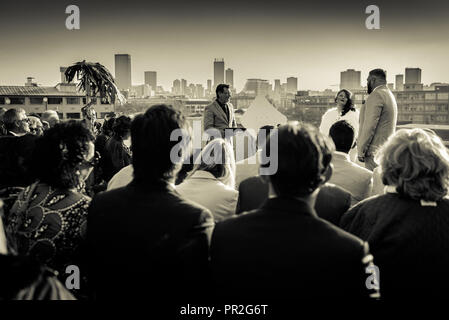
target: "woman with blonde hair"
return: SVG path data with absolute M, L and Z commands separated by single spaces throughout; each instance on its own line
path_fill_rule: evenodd
M 215 139 L 207 144 L 195 160 L 193 169 L 182 183 L 176 187 L 177 191 L 187 199 L 196 202 L 210 210 L 214 216 L 214 220 L 218 222 L 234 215 L 238 198 L 238 191 L 235 190 L 235 162 L 233 149 L 231 145 L 223 139 Z
M 343 217 L 340 224 L 344 229 L 369 242 L 375 263 L 380 269 L 380 283 L 381 295 L 386 298 L 397 297 L 436 297 L 445 292 L 449 286 L 449 280 L 446 274 L 449 269 L 449 202 L 447 195 L 449 188 L 449 154 L 439 137 L 431 131 L 419 129 L 401 129 L 388 139 L 378 152 L 376 158 L 380 166 L 380 173 L 385 189 L 385 194 L 369 198 L 350 209 Z

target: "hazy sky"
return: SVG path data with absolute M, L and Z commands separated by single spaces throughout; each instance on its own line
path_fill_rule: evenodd
M 422 83 L 449 82 L 449 0 L 405 1 L 334 1 L 329 3 L 319 0 L 305 2 L 280 0 L 256 1 L 139 1 L 135 0 L 119 1 L 31 1 L 3 1 L 0 10 L 0 85 L 22 85 L 28 76 L 33 76 L 41 85 L 55 85 L 60 79 L 59 68 L 83 59 L 103 63 L 114 75 L 114 53 L 129 53 L 132 57 L 132 84 L 144 83 L 144 71 L 158 71 L 158 81 L 166 90 L 171 88 L 173 79 L 184 78 L 189 82 L 206 84 L 206 79 L 213 79 L 213 58 L 225 58 L 225 67 L 234 69 L 234 79 L 237 89 L 241 90 L 247 78 L 280 79 L 284 83 L 289 76 L 299 77 L 299 89 L 324 89 L 339 83 L 340 71 L 351 68 L 362 71 L 362 85 L 370 69 L 380 67 L 388 71 L 388 82 L 394 82 L 394 74 L 404 73 L 405 66 L 423 68 Z M 70 4 L 78 4 L 81 14 L 81 29 L 69 31 L 65 27 L 65 8 Z M 380 7 L 381 30 L 367 30 L 365 8 L 372 3 Z

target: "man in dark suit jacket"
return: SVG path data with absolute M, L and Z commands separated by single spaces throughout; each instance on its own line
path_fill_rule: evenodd
M 208 210 L 192 202 L 183 199 L 174 189 L 174 179 L 188 153 L 187 137 L 183 137 L 180 159 L 172 159 L 170 151 L 180 144 L 176 141 L 170 141 L 172 130 L 187 129 L 187 123 L 184 117 L 171 106 L 157 105 L 151 107 L 142 115 L 138 115 L 132 123 L 131 132 L 133 155 L 134 179 L 128 186 L 98 194 L 93 200 L 89 209 L 88 223 L 89 277 L 93 291 L 93 297 L 101 300 L 114 299 L 151 299 L 175 301 L 187 295 L 191 298 L 208 274 L 208 248 L 214 220 Z
M 351 205 L 351 194 L 344 189 L 333 184 L 327 183 L 321 187 L 317 197 L 314 209 L 319 217 L 324 219 L 336 225 L 338 225 L 343 214 L 348 211 Z M 259 208 L 268 198 L 269 189 L 268 184 L 265 183 L 260 176 L 253 176 L 242 181 L 239 187 L 239 197 L 236 211 L 236 215 L 246 211 L 250 211 Z
M 352 303 L 357 298 L 367 298 L 370 294 L 365 286 L 366 275 L 365 268 L 372 260 L 366 243 L 331 224 L 317 217 L 314 206 L 319 187 L 327 180 L 333 145 L 313 126 L 296 122 L 280 127 L 274 134 L 278 134 L 278 170 L 274 175 L 262 176 L 269 185 L 270 197 L 261 208 L 217 224 L 213 233 L 211 247 L 211 258 L 212 278 L 218 296 L 238 298 L 257 301 L 284 298 L 292 299 L 326 297 L 350 298 Z M 374 290 L 371 294 L 379 294 Z
M 204 131 L 208 131 L 208 134 L 211 134 L 212 129 L 216 129 L 214 136 L 216 139 L 219 131 L 221 138 L 225 138 L 225 128 L 236 128 L 236 122 L 234 113 L 234 109 L 230 101 L 231 94 L 229 90 L 229 85 L 223 84 L 219 84 L 216 89 L 216 93 L 217 97 L 215 101 L 206 107 L 204 111 L 203 118 Z

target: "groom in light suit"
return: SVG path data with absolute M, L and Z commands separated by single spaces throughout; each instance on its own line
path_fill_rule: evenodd
M 237 127 L 236 124 L 233 105 L 229 102 L 230 100 L 231 94 L 229 90 L 229 85 L 225 84 L 219 84 L 216 89 L 216 100 L 205 108 L 203 117 L 204 131 L 212 128 L 217 129 L 220 133 L 222 138 L 225 139 L 225 128 L 233 128 Z
M 357 143 L 358 149 L 358 157 L 359 161 L 364 162 L 366 168 L 372 171 L 377 165 L 374 160 L 375 153 L 395 131 L 397 118 L 397 106 L 395 98 L 393 94 L 388 88 L 386 84 L 386 72 L 381 69 L 375 69 L 370 71 L 369 75 L 367 79 L 368 97 L 365 104 L 361 107 L 359 123 L 360 122 L 358 139 Z

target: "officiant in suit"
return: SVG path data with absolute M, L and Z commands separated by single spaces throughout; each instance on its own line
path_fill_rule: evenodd
M 204 131 L 212 129 L 216 129 L 220 133 L 222 138 L 225 138 L 225 128 L 235 128 L 237 127 L 235 119 L 234 108 L 230 102 L 231 94 L 229 89 L 229 85 L 225 84 L 219 84 L 216 89 L 216 100 L 205 108 L 203 117 Z M 214 135 L 214 139 L 219 136 Z

